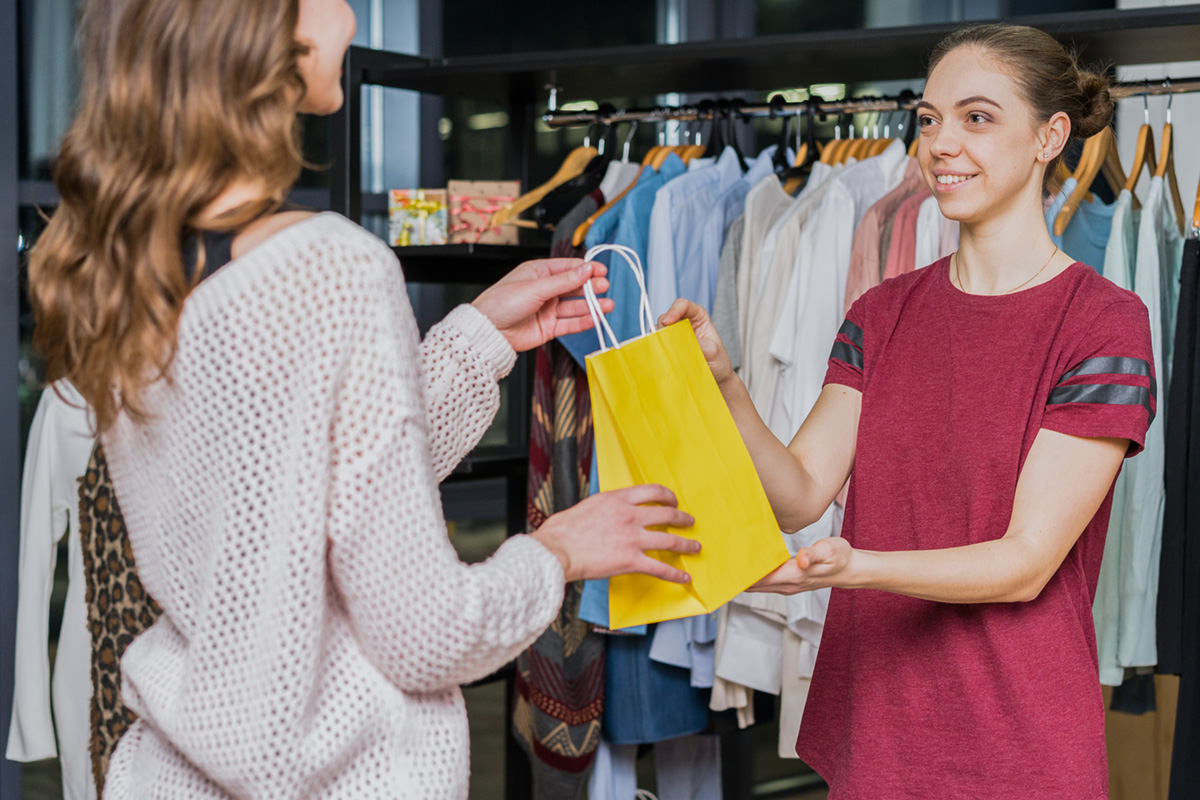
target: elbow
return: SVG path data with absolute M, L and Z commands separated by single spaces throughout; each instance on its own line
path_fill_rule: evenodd
M 1028 603 L 1037 600 L 1048 583 L 1050 576 L 1035 575 L 1024 578 L 1003 597 L 1000 602 Z

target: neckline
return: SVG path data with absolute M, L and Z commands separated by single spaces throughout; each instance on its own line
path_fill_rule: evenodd
M 950 277 L 951 254 L 930 267 L 938 270 L 938 281 L 950 295 L 963 303 L 982 305 L 992 304 L 996 305 L 1014 303 L 1026 298 L 1030 298 L 1051 289 L 1061 282 L 1064 277 L 1080 268 L 1092 269 L 1076 260 L 1061 272 L 1043 283 L 1015 292 L 995 295 L 975 294 L 966 292 L 954 285 Z

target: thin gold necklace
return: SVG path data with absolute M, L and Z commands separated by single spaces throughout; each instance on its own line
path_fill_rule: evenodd
M 1001 295 L 1012 293 L 1022 288 L 1034 280 L 1043 272 L 1055 255 L 1060 251 L 1056 245 L 1051 255 L 1038 271 L 1029 278 L 1020 284 L 1004 292 L 998 293 Z M 970 293 L 965 287 L 961 277 L 960 264 L 962 259 L 961 255 L 961 251 L 956 251 L 954 255 L 955 267 L 955 275 L 961 290 L 965 292 Z

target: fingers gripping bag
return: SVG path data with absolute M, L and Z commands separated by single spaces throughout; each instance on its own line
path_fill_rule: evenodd
M 687 319 L 655 332 L 643 271 L 636 251 L 617 245 L 599 245 L 586 254 L 587 261 L 603 250 L 616 251 L 634 272 L 641 291 L 639 317 L 642 334 L 621 344 L 605 319 L 590 281 L 583 289 L 600 341 L 600 350 L 586 357 L 586 367 L 592 400 L 595 442 L 600 488 L 604 492 L 640 484 L 661 484 L 675 492 L 680 508 L 695 517 L 694 528 L 666 530 L 700 541 L 703 549 L 695 556 L 657 551 L 649 555 L 689 573 L 693 580 L 685 586 L 640 574 L 613 577 L 609 583 L 609 625 L 616 629 L 712 612 L 786 561 L 790 556 L 755 468 Z

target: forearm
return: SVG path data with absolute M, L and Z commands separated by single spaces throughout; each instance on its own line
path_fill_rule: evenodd
M 484 316 L 469 306 L 461 306 L 430 330 L 421 346 L 421 374 L 431 458 L 438 480 L 444 479 L 470 450 L 474 448 L 490 425 L 499 407 L 500 395 L 497 380 L 511 370 L 516 355 L 502 336 Z
M 832 585 L 847 588 L 869 588 L 944 603 L 988 603 L 1021 602 L 1035 599 L 1053 573 L 1046 562 L 1047 554 L 1041 553 L 1023 538 L 1008 536 L 1000 539 L 952 548 L 921 551 L 876 551 L 854 550 L 844 574 L 837 576 L 831 581 Z
M 825 498 L 826 492 L 800 459 L 772 433 L 759 414 L 744 383 L 734 375 L 720 388 L 750 455 L 781 529 L 788 532 L 794 532 L 810 525 L 821 517 L 834 495 Z

